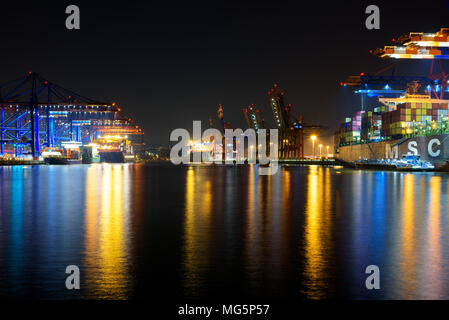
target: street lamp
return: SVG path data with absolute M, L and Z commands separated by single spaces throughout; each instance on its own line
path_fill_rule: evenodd
M 319 156 L 320 160 L 322 156 L 322 146 L 324 145 L 320 144 L 319 146 L 320 154 L 320 158 Z
M 313 135 L 311 137 L 312 142 L 313 158 L 314 160 L 315 158 L 315 143 L 316 137 L 317 136 Z

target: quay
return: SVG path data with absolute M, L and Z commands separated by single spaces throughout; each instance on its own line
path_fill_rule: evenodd
M 44 161 L 42 160 L 34 160 L 16 159 L 0 159 L 0 166 L 20 165 L 40 165 L 44 164 Z
M 334 160 L 336 159 L 283 159 L 278 161 L 279 164 L 293 164 L 312 165 L 333 166 L 338 165 L 342 165 L 338 162 Z

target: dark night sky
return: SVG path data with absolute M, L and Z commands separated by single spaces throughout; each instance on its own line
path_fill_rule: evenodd
M 145 129 L 146 139 L 150 145 L 167 145 L 170 131 L 175 128 L 191 128 L 193 120 L 201 120 L 207 126 L 209 114 L 213 116 L 217 126 L 216 109 L 218 103 L 224 104 L 225 118 L 235 127 L 246 128 L 241 109 L 249 103 L 256 103 L 269 123 L 272 117 L 266 93 L 275 81 L 286 91 L 286 101 L 302 114 L 308 123 L 319 123 L 330 127 L 329 137 L 343 117 L 357 110 L 359 100 L 338 85 L 349 75 L 362 72 L 373 73 L 390 63 L 369 55 L 368 50 L 390 44 L 391 38 L 411 32 L 434 32 L 449 25 L 449 8 L 446 0 L 409 1 L 302 1 L 286 2 L 278 1 L 245 3 L 227 1 L 223 2 L 119 1 L 80 1 L 36 2 L 29 4 L 18 1 L 3 8 L 0 23 L 0 37 L 2 41 L 0 83 L 17 78 L 32 70 L 61 85 L 92 98 L 118 102 L 126 113 Z M 81 31 L 65 30 L 65 7 L 70 4 L 79 5 L 81 12 Z M 370 4 L 377 4 L 381 11 L 381 29 L 373 31 L 365 28 L 365 7 Z M 425 73 L 430 62 L 413 61 L 413 65 L 403 61 L 402 70 L 418 69 Z

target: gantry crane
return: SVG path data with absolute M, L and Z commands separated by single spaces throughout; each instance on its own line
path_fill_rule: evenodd
M 444 93 L 446 92 L 448 76 L 443 67 L 442 60 L 449 59 L 449 28 L 441 28 L 441 30 L 435 33 L 419 33 L 413 32 L 408 35 L 403 35 L 399 37 L 397 41 L 401 46 L 387 46 L 370 52 L 382 58 L 411 59 L 431 59 L 432 61 L 430 71 L 428 78 L 429 83 L 426 84 L 426 88 L 433 93 L 438 99 L 444 99 Z M 439 73 L 435 72 L 435 60 L 438 60 L 439 64 Z
M 264 127 L 264 120 L 260 118 L 259 109 L 253 104 L 252 104 L 247 107 L 243 109 L 243 111 L 248 127 L 253 129 L 257 132 L 259 129 L 263 129 Z
M 292 108 L 291 104 L 287 105 L 284 102 L 284 93 L 277 84 L 274 84 L 273 88 L 271 88 L 268 94 L 275 121 L 275 125 L 278 130 L 279 138 L 279 159 L 302 159 L 304 156 L 304 145 L 303 124 L 303 120 L 302 116 L 292 117 Z
M 132 120 L 123 116 L 117 103 L 101 102 L 85 97 L 48 80 L 30 70 L 25 76 L 0 85 L 0 157 L 11 151 L 4 148 L 12 147 L 16 156 L 20 156 L 24 153 L 30 153 L 35 159 L 40 156 L 42 148 L 60 147 L 63 142 L 71 141 L 88 143 L 97 138 L 100 133 L 113 131 L 131 135 L 142 135 L 144 131 L 132 124 Z

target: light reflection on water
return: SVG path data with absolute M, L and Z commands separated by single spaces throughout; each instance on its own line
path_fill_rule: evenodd
M 283 166 L 275 176 L 259 176 L 255 166 L 225 166 L 113 165 L 94 165 L 18 167 L 0 167 L 0 296 L 22 298 L 62 298 L 129 299 L 164 294 L 182 298 L 247 297 L 285 298 L 426 299 L 449 298 L 448 188 L 449 178 L 447 174 L 362 171 L 317 167 Z M 72 264 L 80 266 L 82 277 L 82 289 L 77 292 L 65 290 L 65 267 Z M 365 267 L 372 264 L 379 265 L 381 273 L 381 291 L 367 291 L 364 286 L 366 276 Z
M 86 238 L 85 253 L 86 281 L 87 287 L 92 288 L 88 293 L 90 297 L 121 299 L 127 299 L 127 290 L 130 286 L 128 274 L 129 246 L 128 241 L 130 237 L 129 222 L 130 208 L 127 200 L 130 196 L 129 182 L 129 172 L 126 167 L 118 165 L 104 165 L 100 167 L 91 166 L 87 171 L 86 184 Z
M 323 171 L 320 167 L 312 166 L 308 176 L 307 199 L 305 217 L 304 237 L 305 239 L 304 244 L 305 258 L 304 277 L 305 283 L 304 288 L 304 293 L 307 298 L 315 299 L 326 298 L 332 284 L 332 266 L 329 262 L 335 245 L 333 240 L 332 225 L 334 221 L 334 216 L 332 210 L 330 171 L 330 168 Z
M 82 166 L 0 167 L 1 218 L 0 223 L 0 268 L 1 278 L 0 293 L 2 297 L 63 299 L 70 298 L 125 299 L 129 297 L 133 278 L 129 271 L 131 260 L 131 247 L 130 240 L 133 235 L 130 217 L 132 210 L 134 215 L 141 214 L 138 200 L 132 204 L 130 200 L 134 191 L 132 176 L 141 171 L 138 166 L 105 164 L 101 165 Z M 81 270 L 82 289 L 78 292 L 65 290 L 65 267 L 73 264 L 79 266 Z
M 184 257 L 183 262 L 185 275 L 184 288 L 188 296 L 215 296 L 217 287 L 227 293 L 230 287 L 239 288 L 233 293 L 252 296 L 284 297 L 299 296 L 311 299 L 333 298 L 378 299 L 449 299 L 448 283 L 449 279 L 449 245 L 446 239 L 448 204 L 447 200 L 449 176 L 445 174 L 411 173 L 342 170 L 342 175 L 330 167 L 284 167 L 276 176 L 258 176 L 253 166 L 242 170 L 234 169 L 191 167 L 186 172 L 186 223 L 183 228 L 186 244 L 183 248 Z M 381 272 L 381 291 L 365 290 L 366 267 L 372 264 L 379 265 Z M 226 181 L 221 199 L 215 199 L 217 193 L 209 187 L 209 179 L 215 178 L 218 170 L 224 176 L 217 181 Z M 205 213 L 199 204 L 206 198 L 212 200 L 214 217 L 210 218 L 209 206 Z M 222 234 L 223 238 L 211 244 L 210 232 Z M 231 228 L 216 221 L 235 220 Z M 231 261 L 220 265 L 219 260 Z M 239 246 L 234 239 L 239 239 Z M 229 267 L 229 272 L 222 271 Z M 222 248 L 227 249 L 217 253 Z

